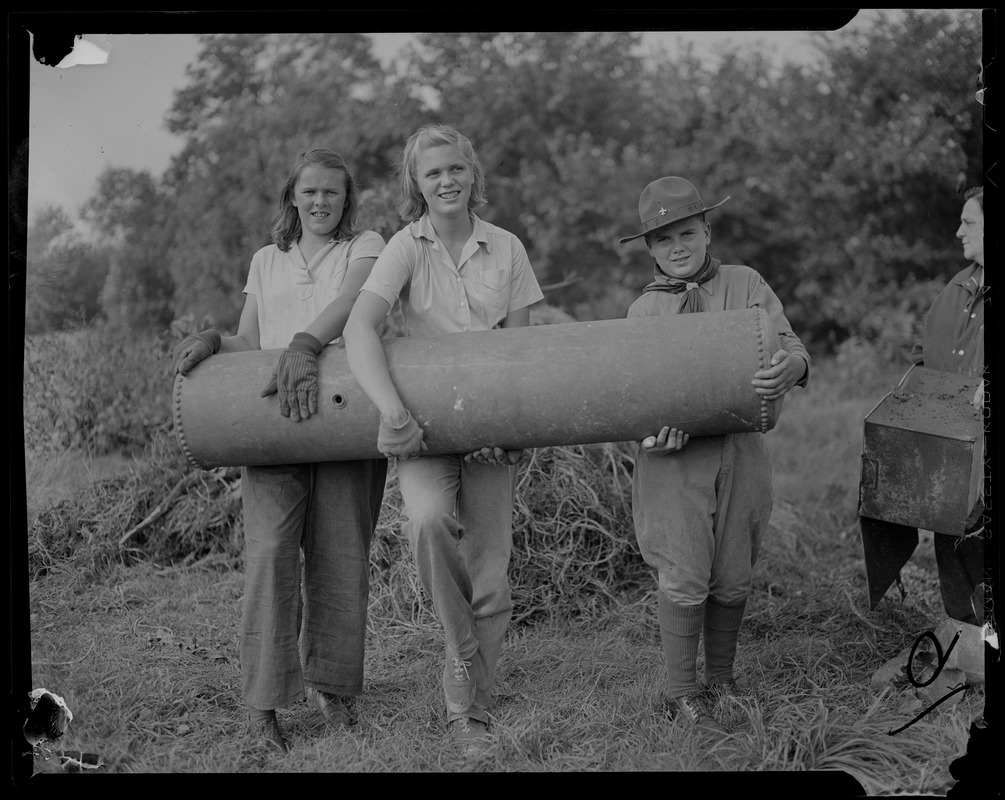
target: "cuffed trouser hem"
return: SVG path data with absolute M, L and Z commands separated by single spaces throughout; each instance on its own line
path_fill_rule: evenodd
M 355 697 L 361 694 L 363 689 L 362 685 L 354 685 L 352 686 L 325 684 L 317 682 L 305 681 L 304 685 L 306 689 L 313 689 L 331 695 L 337 695 L 341 697 Z

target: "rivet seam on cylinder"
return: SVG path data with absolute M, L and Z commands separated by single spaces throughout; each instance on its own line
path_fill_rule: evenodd
M 762 369 L 768 369 L 768 358 L 765 351 L 765 333 L 761 317 L 761 309 L 755 309 L 758 346 L 758 361 L 761 365 Z M 767 400 L 759 394 L 760 402 L 761 433 L 764 434 L 768 432 L 768 415 Z
M 182 402 L 181 398 L 182 388 L 182 384 L 185 379 L 181 374 L 176 376 L 174 387 L 173 405 L 174 429 L 183 453 L 192 465 L 198 468 L 202 468 L 202 466 L 194 457 L 191 452 L 184 434 L 181 418 L 181 408 Z

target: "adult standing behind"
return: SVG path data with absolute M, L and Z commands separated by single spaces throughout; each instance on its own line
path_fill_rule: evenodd
M 912 363 L 929 368 L 982 379 L 974 398 L 974 407 L 983 410 L 984 335 L 984 229 L 983 186 L 966 191 L 956 236 L 961 241 L 964 257 L 972 262 L 952 278 L 937 297 L 926 315 L 922 339 L 912 349 Z M 984 545 L 983 522 L 984 503 L 982 490 L 970 515 L 962 538 L 934 532 L 934 546 L 944 607 L 949 618 L 975 625 L 982 625 L 984 621 L 983 597 Z
M 916 365 L 982 379 L 974 395 L 974 408 L 984 411 L 984 186 L 966 190 L 956 235 L 963 247 L 963 254 L 971 263 L 956 273 L 936 298 L 926 318 L 923 338 L 912 350 L 911 359 Z M 973 625 L 984 623 L 984 606 L 977 589 L 984 581 L 984 537 L 980 532 L 984 525 L 984 487 L 982 483 L 977 503 L 970 515 L 963 540 L 938 534 L 935 539 L 936 561 L 939 566 L 940 587 L 947 613 L 953 618 Z
M 362 691 L 371 540 L 380 512 L 387 469 L 385 458 L 325 463 L 246 467 L 241 471 L 246 557 L 241 646 L 242 696 L 248 708 L 252 734 L 274 750 L 287 753 L 289 748 L 274 711 L 306 695 L 332 728 L 348 726 L 353 720 L 352 698 Z M 299 155 L 281 192 L 272 230 L 273 242 L 254 254 L 245 290 L 246 299 L 236 336 L 223 337 L 213 329 L 189 336 L 176 349 L 172 371 L 183 375 L 211 354 L 283 348 L 274 377 L 261 396 L 279 391 L 280 413 L 298 423 L 317 411 L 318 374 L 317 357 L 328 343 L 340 336 L 357 294 L 383 248 L 385 240 L 374 231 L 356 229 L 359 189 L 344 159 L 329 149 L 314 149 Z M 302 618 L 301 613 L 301 548 L 303 552 Z
M 973 398 L 974 407 L 983 412 L 984 328 L 984 239 L 983 186 L 966 191 L 956 236 L 961 241 L 964 255 L 971 263 L 953 276 L 936 298 L 926 315 L 921 340 L 912 348 L 911 359 L 914 364 L 981 380 Z M 984 507 L 982 482 L 977 500 L 965 523 L 963 537 L 933 531 L 933 538 L 942 602 L 948 618 L 972 626 L 984 625 Z M 890 586 L 917 546 L 919 539 L 917 527 L 861 516 L 860 525 L 870 583 L 870 598 L 874 605 Z M 886 663 L 874 676 L 874 681 L 901 674 L 906 667 L 913 649 L 906 649 Z M 960 630 L 971 647 L 983 648 L 975 627 Z M 975 682 L 983 682 L 975 670 L 968 679 Z
M 401 215 L 408 224 L 391 238 L 358 296 L 345 330 L 347 357 L 354 376 L 380 412 L 377 449 L 394 458 L 407 519 L 403 527 L 411 546 L 420 583 L 430 598 L 445 635 L 444 690 L 448 723 L 456 740 L 467 745 L 486 736 L 496 664 L 513 609 L 507 573 L 512 543 L 512 512 L 517 466 L 522 453 L 489 446 L 470 454 L 423 457 L 423 429 L 404 405 L 392 380 L 377 329 L 397 301 L 408 337 L 526 326 L 529 322 L 529 306 L 543 297 L 522 242 L 511 233 L 480 219 L 472 210 L 485 202 L 485 175 L 469 140 L 449 126 L 426 126 L 414 133 L 405 145 L 400 163 Z
M 972 377 L 984 377 L 984 225 L 983 186 L 968 189 L 964 195 L 964 203 L 956 236 L 962 242 L 964 257 L 972 262 L 952 278 L 933 303 L 926 316 L 922 341 L 915 344 L 910 358 L 915 364 Z M 974 406 L 982 411 L 984 390 L 983 379 L 974 396 Z

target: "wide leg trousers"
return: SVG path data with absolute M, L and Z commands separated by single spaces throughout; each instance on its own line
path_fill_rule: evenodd
M 276 709 L 303 697 L 305 684 L 335 694 L 351 696 L 361 692 L 369 585 L 369 552 L 381 508 L 387 468 L 385 459 L 246 468 L 242 472 L 246 559 L 241 645 L 242 693 L 245 703 L 259 709 Z

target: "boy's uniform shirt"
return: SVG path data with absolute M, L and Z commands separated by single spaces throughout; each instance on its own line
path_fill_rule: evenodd
M 746 599 L 752 567 L 772 509 L 770 463 L 763 434 L 754 432 L 691 438 L 680 452 L 650 457 L 639 450 L 633 477 L 633 515 L 640 548 L 646 561 L 658 570 L 660 587 L 675 603 L 698 604 L 710 596 L 723 603 L 736 603 Z M 806 386 L 810 356 L 785 317 L 780 301 L 758 272 L 744 265 L 721 265 L 717 275 L 700 286 L 708 313 L 759 307 L 767 312 L 777 330 L 783 349 L 807 360 L 807 372 L 797 385 Z M 677 314 L 685 294 L 650 290 L 633 303 L 627 315 L 631 317 Z M 662 423 L 654 419 L 654 435 Z
M 256 297 L 261 350 L 286 348 L 296 333 L 304 330 L 333 301 L 342 294 L 342 286 L 350 262 L 360 258 L 377 258 L 385 248 L 384 240 L 377 232 L 365 230 L 349 241 L 329 241 L 307 264 L 299 247 L 294 245 L 285 253 L 274 244 L 262 248 L 253 257 L 247 281 L 243 291 Z
M 975 377 L 982 377 L 984 369 L 984 291 L 976 276 L 981 265 L 974 263 L 955 275 L 937 297 L 926 315 L 922 341 L 914 345 L 910 360 L 928 368 Z
M 778 333 L 783 348 L 789 352 L 803 357 L 807 363 L 807 373 L 796 385 L 805 386 L 808 378 L 809 357 L 805 347 L 793 331 L 784 314 L 781 302 L 759 273 L 747 266 L 722 264 L 717 275 L 699 287 L 704 296 L 707 311 L 741 310 L 758 306 L 767 312 Z M 683 293 L 678 294 L 662 291 L 650 291 L 642 295 L 629 309 L 628 317 L 677 314 L 684 297 Z
M 526 307 L 542 299 L 543 295 L 523 245 L 515 235 L 472 214 L 474 229 L 462 252 L 459 265 L 455 264 L 434 230 L 427 213 L 392 236 L 362 288 L 383 298 L 392 308 L 399 303 L 408 336 L 432 336 L 455 332 L 488 330 L 497 327 L 510 311 Z

